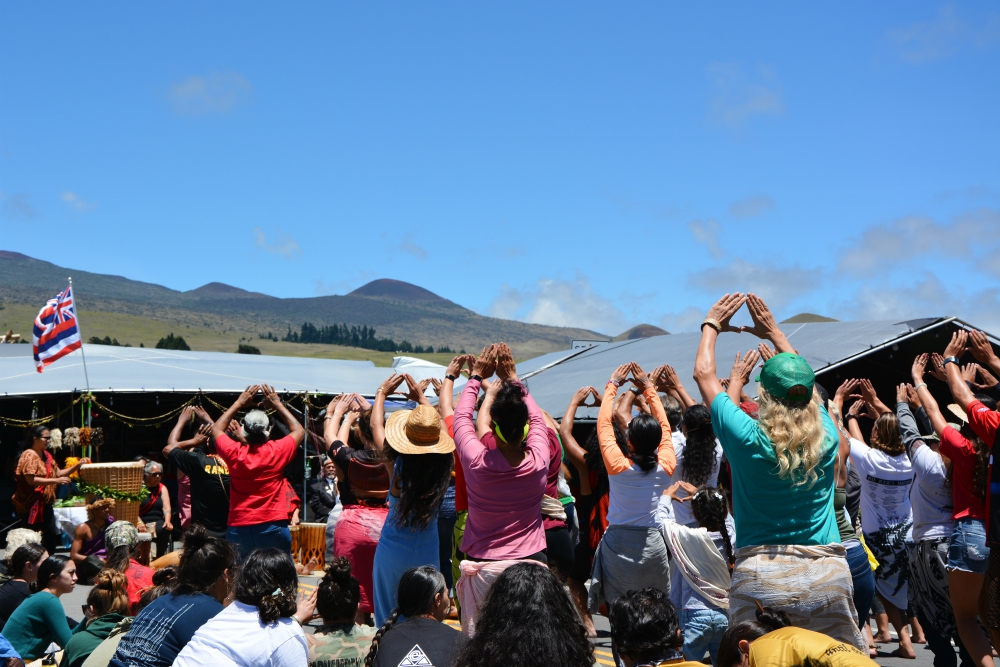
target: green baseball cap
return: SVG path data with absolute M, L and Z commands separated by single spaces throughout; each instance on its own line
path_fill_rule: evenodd
M 766 362 L 756 380 L 767 392 L 776 398 L 792 402 L 800 402 L 805 403 L 811 400 L 815 378 L 814 372 L 804 358 L 796 354 L 790 353 L 781 353 L 775 355 Z

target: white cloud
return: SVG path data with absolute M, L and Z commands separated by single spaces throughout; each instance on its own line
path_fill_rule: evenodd
M 171 85 L 166 97 L 176 115 L 195 116 L 210 114 L 226 114 L 239 104 L 249 98 L 253 89 L 250 83 L 239 74 L 213 72 L 206 75 L 196 75 Z
M 704 321 L 709 305 L 700 307 L 691 306 L 678 313 L 669 313 L 661 317 L 659 323 L 660 327 L 672 333 L 676 333 L 692 331 L 697 331 L 700 325 Z
M 253 233 L 255 237 L 255 245 L 269 253 L 280 256 L 286 259 L 290 259 L 302 254 L 302 250 L 298 244 L 294 239 L 278 230 L 275 238 L 272 242 L 268 242 L 266 234 L 262 228 L 258 226 L 253 229 Z
M 897 57 L 907 63 L 919 65 L 946 59 L 965 47 L 971 47 L 977 49 L 986 49 L 1000 42 L 1000 13 L 993 13 L 974 21 L 974 25 L 960 18 L 954 5 L 948 4 L 940 8 L 937 16 L 931 20 L 918 22 L 908 26 L 891 30 L 886 35 L 886 40 Z
M 80 212 L 93 210 L 98 207 L 96 202 L 88 202 L 72 191 L 66 191 L 60 194 L 60 198 L 64 203 L 72 209 Z
M 929 217 L 907 216 L 883 225 L 874 226 L 866 230 L 843 252 L 838 269 L 845 274 L 865 276 L 887 271 L 901 263 L 926 255 L 983 261 L 990 267 L 989 256 L 996 253 L 1000 239 L 1000 212 L 989 207 L 957 215 L 950 224 L 940 223 Z
M 709 117 L 719 124 L 739 131 L 753 116 L 764 115 L 782 115 L 786 109 L 778 90 L 778 83 L 772 70 L 759 66 L 753 74 L 747 75 L 739 63 L 713 63 L 708 66 L 708 72 L 714 81 L 715 94 L 710 105 Z
M 723 252 L 719 243 L 720 225 L 715 219 L 708 219 L 704 221 L 698 220 L 693 220 L 688 223 L 688 227 L 698 242 L 706 244 L 711 254 L 717 259 L 723 256 Z
M 425 260 L 428 258 L 428 253 L 426 249 L 419 245 L 414 240 L 415 232 L 412 231 L 405 234 L 397 249 L 418 259 Z
M 487 309 L 487 315 L 508 319 L 515 319 L 530 323 L 583 328 L 614 335 L 630 327 L 627 317 L 614 301 L 594 292 L 585 276 L 579 273 L 574 281 L 542 279 L 529 288 L 517 289 L 504 284 L 500 292 Z
M 758 295 L 774 310 L 780 310 L 796 298 L 814 290 L 822 284 L 823 272 L 819 269 L 808 269 L 797 266 L 781 267 L 770 264 L 752 263 L 738 257 L 728 264 L 714 267 L 689 274 L 688 279 L 689 286 L 714 294 L 716 299 L 726 293 L 735 292 L 752 292 Z
M 5 217 L 15 220 L 30 220 L 36 218 L 38 214 L 30 202 L 30 197 L 25 193 L 15 193 L 8 195 L 0 192 L 0 213 Z
M 730 215 L 739 218 L 755 217 L 763 215 L 775 208 L 775 203 L 773 199 L 766 195 L 753 195 L 732 203 L 729 208 Z

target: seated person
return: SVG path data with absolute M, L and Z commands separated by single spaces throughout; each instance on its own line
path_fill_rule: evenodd
M 40 565 L 48 558 L 48 554 L 40 542 L 29 542 L 13 548 L 8 559 L 8 571 L 13 576 L 0 587 L 0 627 L 2 627 L 17 608 L 31 593 L 30 586 L 36 583 Z M 8 549 L 12 548 L 9 542 Z
M 375 633 L 375 629 L 365 625 L 357 625 L 355 621 L 360 599 L 360 584 L 351 574 L 351 564 L 345 557 L 341 556 L 326 566 L 326 573 L 318 585 L 316 611 L 322 619 L 323 625 L 312 634 L 307 634 L 308 658 L 310 667 L 324 667 L 328 665 L 360 665 L 367 654 Z
M 77 566 L 79 579 L 82 584 L 89 585 L 98 572 L 103 569 L 106 556 L 105 531 L 115 520 L 110 514 L 116 503 L 113 499 L 100 499 L 86 506 L 88 520 L 77 526 L 70 552 L 70 556 Z
M 613 645 L 625 666 L 646 665 L 651 667 L 665 665 L 689 667 L 702 666 L 700 662 L 686 661 L 681 649 L 684 642 L 676 610 L 663 591 L 650 587 L 637 591 L 629 591 L 612 602 L 608 616 Z
M 111 633 L 116 627 L 129 613 L 129 608 L 126 577 L 121 573 L 111 570 L 104 570 L 97 575 L 93 587 L 87 597 L 86 611 L 87 619 L 84 629 L 77 631 L 65 646 L 60 667 L 80 667 L 87 658 Z
M 116 521 L 106 529 L 105 539 L 107 550 L 105 569 L 118 571 L 125 575 L 128 583 L 127 588 L 130 606 L 133 612 L 144 590 L 153 585 L 152 577 L 154 572 L 153 568 L 141 564 L 134 558 L 137 554 L 140 542 L 137 529 L 129 521 Z
M 790 667 L 802 665 L 822 665 L 826 667 L 874 667 L 878 665 L 858 648 L 841 642 L 826 635 L 803 628 L 793 627 L 786 613 L 768 607 L 759 607 L 756 613 L 756 621 L 745 621 L 731 626 L 723 636 L 717 656 L 717 667 Z
M 42 657 L 52 642 L 64 648 L 73 634 L 59 598 L 73 591 L 77 582 L 76 567 L 73 561 L 65 555 L 57 554 L 46 559 L 39 568 L 36 586 L 38 592 L 29 597 L 15 610 L 2 629 L 2 633 L 22 659 L 29 662 Z

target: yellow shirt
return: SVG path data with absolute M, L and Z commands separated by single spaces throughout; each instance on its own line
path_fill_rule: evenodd
M 811 658 L 828 664 L 832 667 L 878 667 L 876 663 L 856 647 L 837 641 L 826 635 L 802 628 L 786 627 L 766 634 L 750 644 L 749 663 L 751 667 L 788 667 L 802 664 L 806 658 Z

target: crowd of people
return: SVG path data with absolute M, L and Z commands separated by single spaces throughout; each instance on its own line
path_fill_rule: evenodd
M 68 479 L 46 450 L 48 429 L 33 427 L 18 463 L 16 504 L 25 524 L 7 538 L 7 580 L 0 588 L 0 658 L 35 660 L 58 646 L 65 666 L 155 667 L 204 665 L 358 667 L 534 665 L 588 667 L 594 663 L 594 614 L 608 616 L 614 661 L 620 665 L 869 665 L 892 625 L 899 643 L 891 655 L 914 659 L 914 643 L 927 643 L 939 667 L 991 667 L 1000 632 L 1000 534 L 1000 471 L 992 467 L 1000 361 L 983 332 L 958 330 L 944 349 L 919 355 L 887 404 L 866 378 L 849 379 L 829 393 L 786 337 L 759 296 L 733 293 L 716 302 L 704 320 L 693 373 L 702 400 L 691 397 L 669 364 L 647 371 L 634 361 L 614 369 L 603 389 L 581 386 L 558 421 L 535 403 L 503 342 L 452 360 L 442 381 L 392 374 L 370 401 L 355 393 L 335 397 L 322 415 L 323 462 L 308 505 L 316 521 L 326 522 L 326 567 L 314 591 L 300 591 L 289 526 L 301 517 L 283 473 L 303 441 L 304 429 L 269 385 L 250 386 L 217 420 L 198 407 L 183 411 L 162 455 L 188 478 L 190 517 L 181 550 L 146 566 L 137 561 L 138 527 L 113 518 L 114 500 L 93 501 L 67 555 L 55 554 L 50 491 Z M 149 496 L 141 509 L 141 530 L 169 535 L 173 513 L 159 463 L 145 467 Z M 762 339 L 720 379 L 715 356 L 716 338 L 726 332 L 748 333 Z M 93 584 L 80 623 L 67 618 L 59 599 L 81 580 Z M 954 399 L 943 410 L 926 384 L 933 377 Z M 589 428 L 575 419 L 579 407 L 600 407 L 596 425 Z M 386 401 L 397 394 L 416 404 L 386 416 Z M 735 328 L 730 319 L 746 306 L 754 325 Z M 758 367 L 756 397 L 745 390 Z M 455 383 L 464 373 L 468 379 L 456 398 Z

